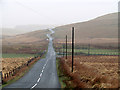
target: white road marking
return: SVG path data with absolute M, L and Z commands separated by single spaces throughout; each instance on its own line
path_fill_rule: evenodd
M 39 78 L 38 79 L 36 84 L 32 86 L 32 88 L 30 89 L 33 89 L 36 85 L 37 87 L 37 84 L 40 80 L 42 78 L 40 78 L 42 75 L 44 71 L 44 69 L 47 63 L 48 59 L 47 59 L 46 63 L 44 65 Z
M 37 84 L 40 80 L 42 78 L 40 78 L 42 75 L 47 64 L 50 58 L 48 59 L 47 59 L 46 63 L 44 65 L 41 73 L 39 79 L 38 77 L 37 83 L 36 83 L 30 88 L 33 89 L 36 85 L 37 87 Z M 48 33 L 47 35 L 50 40 L 52 40 L 52 39 Z M 52 52 L 54 53 L 49 56 L 52 57 L 52 55 L 55 55 L 55 52 Z M 52 29 L 49 31 L 53 32 L 50 34 L 54 33 Z M 48 51 L 48 52 L 52 50 L 53 49 L 49 50 Z
M 40 81 L 40 77 L 37 81 L 38 83 Z
M 41 78 L 42 74 L 42 72 L 40 75 Z
M 47 64 L 44 64 L 44 68 L 46 65 Z
M 45 70 L 42 70 L 42 74 L 43 72 Z
M 37 83 L 31 88 L 31 89 L 35 87 L 37 84 Z
M 43 71 L 45 67 L 43 65 Z

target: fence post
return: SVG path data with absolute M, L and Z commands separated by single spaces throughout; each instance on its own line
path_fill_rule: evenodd
M 0 76 L 1 79 L 0 84 L 2 84 L 3 77 L 2 72 L 2 70 L 0 74 L 1 74 L 1 78 Z
M 74 27 L 72 27 L 72 71 L 73 73 L 73 69 L 74 57 Z
M 7 74 L 7 78 L 10 76 L 8 75 L 10 74 L 6 73 Z
M 4 77 L 6 80 L 6 74 L 5 72 Z

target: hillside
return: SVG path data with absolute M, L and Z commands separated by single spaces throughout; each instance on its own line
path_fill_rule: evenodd
M 17 26 L 13 27 L 15 28 L 3 28 L 5 27 L 1 28 L 0 29 L 2 31 L 2 35 L 5 36 L 11 36 L 15 35 L 22 34 L 34 31 L 39 30 L 43 30 L 49 28 L 50 28 L 54 25 L 19 25 Z
M 65 35 L 68 35 L 69 41 L 71 38 L 71 28 L 74 27 L 75 27 L 75 35 L 76 39 L 75 37 L 76 42 L 85 43 L 90 42 L 90 39 L 92 39 L 92 42 L 97 42 L 99 41 L 101 43 L 107 43 L 105 42 L 111 43 L 115 43 L 117 42 L 118 32 L 118 21 L 117 23 L 118 19 L 118 13 L 111 13 L 113 14 L 109 14 L 102 16 L 101 16 L 92 20 L 84 22 L 76 23 L 71 24 L 57 27 L 53 30 L 55 30 L 55 32 L 54 36 L 57 41 L 62 40 L 65 38 Z
M 19 34 L 22 34 L 22 30 L 13 28 L 0 28 L 1 31 L 2 29 L 2 36 L 11 36 Z M 24 33 L 24 32 L 23 31 L 23 33 Z
M 2 38 L 2 53 L 11 53 L 9 54 L 14 53 L 15 53 L 22 54 L 20 53 L 24 54 L 22 53 L 31 54 L 42 53 L 44 49 L 45 50 L 46 50 L 48 46 L 48 41 L 46 40 L 47 38 L 46 34 L 50 32 L 47 30 L 37 30 L 39 31 L 28 32 L 30 33 L 21 34 L 14 36 L 6 37 L 5 35 L 5 38 Z
M 50 32 L 47 30 L 37 30 L 39 31 L 28 32 L 30 33 L 21 34 L 10 37 L 3 38 L 2 43 L 3 41 L 3 45 L 17 44 L 32 44 L 36 43 L 34 42 L 39 43 L 44 40 L 47 39 L 46 34 Z

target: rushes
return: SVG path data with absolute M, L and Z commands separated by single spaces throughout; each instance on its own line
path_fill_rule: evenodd
M 66 83 L 66 88 L 117 88 L 118 86 L 118 63 L 117 65 L 118 57 L 116 56 L 77 56 L 75 57 L 74 66 L 74 71 L 72 74 L 71 69 L 71 57 L 68 57 L 67 61 L 65 58 L 61 58 L 60 62 L 60 66 L 59 68 L 64 75 L 70 78 L 70 80 L 63 81 Z

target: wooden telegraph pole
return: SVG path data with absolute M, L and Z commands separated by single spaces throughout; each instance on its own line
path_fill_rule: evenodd
M 73 69 L 74 57 L 74 27 L 72 27 L 72 71 L 73 73 Z
M 63 58 L 64 56 L 64 42 L 63 44 Z
M 66 60 L 67 58 L 67 34 L 66 36 Z
M 90 54 L 90 44 L 88 44 L 88 57 Z

